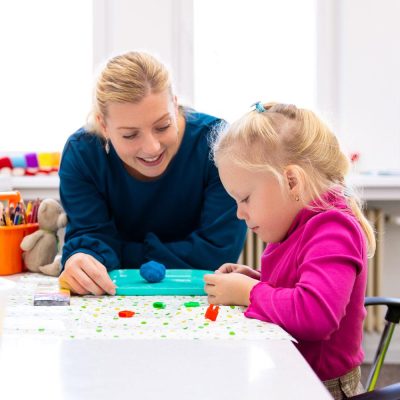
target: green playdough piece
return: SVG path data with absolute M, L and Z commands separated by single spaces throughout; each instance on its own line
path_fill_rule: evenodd
M 183 304 L 185 305 L 183 306 L 188 307 L 198 307 L 200 306 L 199 302 L 187 302 Z
M 154 302 L 153 305 L 154 308 L 160 309 L 164 309 L 166 308 L 166 304 L 163 302 Z

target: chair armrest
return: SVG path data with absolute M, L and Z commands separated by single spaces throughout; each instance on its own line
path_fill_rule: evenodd
M 385 318 L 386 320 L 397 324 L 400 320 L 400 298 L 378 297 L 366 297 L 364 302 L 365 306 L 378 305 L 383 305 L 387 306 L 388 310 Z

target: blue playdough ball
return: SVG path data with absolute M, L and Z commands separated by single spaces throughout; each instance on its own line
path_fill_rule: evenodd
M 140 275 L 147 281 L 151 283 L 156 283 L 162 281 L 165 277 L 166 273 L 166 269 L 164 265 L 160 263 L 153 261 L 149 261 L 149 262 L 142 264 L 140 268 Z

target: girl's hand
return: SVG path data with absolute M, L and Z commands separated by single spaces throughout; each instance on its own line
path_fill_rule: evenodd
M 71 290 L 71 291 L 80 295 L 91 294 L 98 295 L 109 294 L 114 295 L 116 286 L 111 280 L 104 265 L 102 264 L 92 256 L 84 253 L 76 253 L 69 258 L 65 264 L 64 270 L 59 278 L 60 285 Z
M 245 265 L 228 263 L 225 263 L 214 272 L 217 273 L 230 273 L 234 272 L 239 273 L 245 275 L 254 279 L 260 280 L 260 272 L 249 267 Z
M 251 290 L 259 281 L 243 274 L 233 272 L 231 273 L 224 273 L 208 274 L 204 276 L 205 286 L 205 290 L 208 295 L 208 300 L 210 304 L 233 305 L 242 305 L 247 306 L 251 303 L 249 299 Z

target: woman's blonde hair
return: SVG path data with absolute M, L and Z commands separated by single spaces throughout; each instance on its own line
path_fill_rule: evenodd
M 147 95 L 151 93 L 160 93 L 168 89 L 172 97 L 172 85 L 170 75 L 168 71 L 164 65 L 151 55 L 141 52 L 129 52 L 110 59 L 98 77 L 94 92 L 93 101 L 93 107 L 88 119 L 87 130 L 94 132 L 100 132 L 100 128 L 97 121 L 97 116 L 101 116 L 104 120 L 107 115 L 107 106 L 111 103 L 135 103 L 139 102 Z
M 273 173 L 283 187 L 285 168 L 290 165 L 296 171 L 300 181 L 300 199 L 312 198 L 319 207 L 327 208 L 331 207 L 320 197 L 328 191 L 344 194 L 348 204 L 361 226 L 366 235 L 370 257 L 374 254 L 376 245 L 374 233 L 370 224 L 363 214 L 360 199 L 353 194 L 348 194 L 345 185 L 344 179 L 350 168 L 350 161 L 343 152 L 336 137 L 326 125 L 312 111 L 297 108 L 296 106 L 276 103 L 264 104 L 265 112 L 250 111 L 226 129 L 219 131 L 216 136 L 212 145 L 214 159 L 217 165 L 219 160 L 223 157 L 228 157 L 239 166 L 251 171 L 265 171 Z

